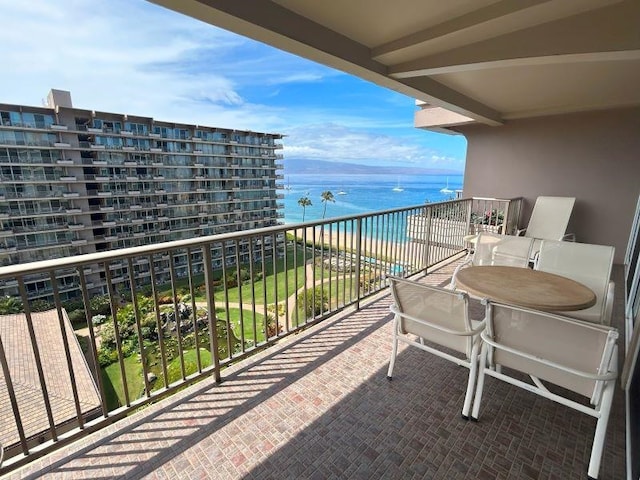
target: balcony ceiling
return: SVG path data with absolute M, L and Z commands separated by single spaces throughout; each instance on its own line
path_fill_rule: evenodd
M 228 30 L 360 77 L 428 103 L 448 109 L 489 125 L 498 125 L 509 119 L 640 105 L 640 0 L 395 0 L 241 0 L 152 0 L 159 4 Z

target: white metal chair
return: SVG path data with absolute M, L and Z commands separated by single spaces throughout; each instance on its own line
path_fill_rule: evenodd
M 456 286 L 456 277 L 461 268 L 470 265 L 476 266 L 491 265 L 513 266 L 520 267 L 528 267 L 533 239 L 524 237 L 500 235 L 486 232 L 482 232 L 476 238 L 474 252 L 464 260 L 454 271 L 449 287 L 454 290 Z
M 542 239 L 555 240 L 575 240 L 574 234 L 565 234 L 575 202 L 575 197 L 539 196 L 536 200 L 528 225 L 525 229 L 521 229 L 517 231 L 517 235 L 522 235 L 526 237 L 535 239 L 532 248 L 532 252 L 530 260 L 534 262 Z
M 479 411 L 486 374 L 594 417 L 597 421 L 588 470 L 589 477 L 595 479 L 598 475 L 617 374 L 617 348 L 615 344 L 619 334 L 616 329 L 543 312 L 487 302 L 486 328 L 481 335 L 483 345 L 479 360 L 480 366 L 472 414 L 472 419 L 477 420 Z M 548 390 L 542 381 L 557 385 L 588 398 L 591 405 L 579 402 Z M 533 383 L 529 383 L 509 375 L 509 368 L 529 375 Z M 498 365 L 503 368 L 492 368 Z
M 613 306 L 615 285 L 611 279 L 611 273 L 615 249 L 611 246 L 545 240 L 541 242 L 539 257 L 535 265 L 536 269 L 570 278 L 583 284 L 593 290 L 596 295 L 596 304 L 588 309 L 562 313 L 565 315 L 595 323 L 610 324 Z
M 485 323 L 469 319 L 468 312 L 468 297 L 465 293 L 455 292 L 438 287 L 420 284 L 414 281 L 390 276 L 390 286 L 394 301 L 391 310 L 395 314 L 393 332 L 393 346 L 387 376 L 391 380 L 398 349 L 398 342 L 402 342 L 433 354 L 469 369 L 469 374 L 462 412 L 463 418 L 468 419 L 477 373 L 477 361 L 480 345 L 479 335 Z M 464 355 L 463 359 L 435 347 L 441 346 Z M 424 339 L 432 343 L 433 347 L 425 344 Z

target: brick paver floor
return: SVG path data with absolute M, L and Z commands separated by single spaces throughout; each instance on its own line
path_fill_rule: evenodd
M 53 478 L 240 479 L 585 479 L 595 419 L 491 378 L 487 379 L 479 423 L 464 421 L 460 416 L 468 370 L 416 349 L 404 348 L 399 356 L 391 383 L 385 378 L 391 347 L 390 295 L 383 294 L 357 312 L 349 312 L 323 322 L 223 371 L 223 383 L 204 381 L 8 475 L 11 479 Z M 624 411 L 622 391 L 617 390 L 608 431 L 600 479 L 624 479 Z M 435 283 L 446 281 L 450 269 L 426 278 Z M 621 300 L 613 312 L 621 323 Z

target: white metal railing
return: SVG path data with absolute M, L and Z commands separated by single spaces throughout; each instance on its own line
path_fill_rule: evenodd
M 476 211 L 500 212 L 504 224 L 516 223 L 520 200 L 462 199 L 345 217 L 210 236 L 9 266 L 0 267 L 0 285 L 16 294 L 5 298 L 0 313 L 14 313 L 0 322 L 0 388 L 6 388 L 9 402 L 1 408 L 12 426 L 0 432 L 5 459 L 0 475 L 53 449 L 66 440 L 111 423 L 137 407 L 211 374 L 220 382 L 224 366 L 273 341 L 350 306 L 359 307 L 361 300 L 386 288 L 388 275 L 408 277 L 462 252 Z M 72 323 L 87 332 L 82 354 L 72 331 Z M 29 341 L 15 344 L 6 328 L 12 322 L 12 332 L 21 331 Z M 49 304 L 29 297 L 34 290 L 51 292 Z M 35 423 L 25 418 L 27 408 L 36 408 L 28 414 L 41 420 Z M 55 350 L 59 353 L 55 364 L 49 363 Z M 491 213 L 485 225 L 496 224 Z M 27 396 L 23 385 L 30 384 Z

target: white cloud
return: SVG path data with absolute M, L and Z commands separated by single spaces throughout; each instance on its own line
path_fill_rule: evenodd
M 327 87 L 314 97 L 326 80 L 340 80 L 345 74 L 282 52 L 140 0 L 0 0 L 3 22 L 3 74 L 0 78 L 0 102 L 37 105 L 51 88 L 70 90 L 74 105 L 80 108 L 127 113 L 171 121 L 287 134 L 284 143 L 286 156 L 373 164 L 440 165 L 446 169 L 463 161 L 426 146 L 425 134 L 412 128 L 413 101 L 392 92 L 382 92 L 377 100 L 371 101 L 371 88 L 364 93 L 357 89 L 344 93 L 343 103 L 323 102 L 321 95 L 334 95 Z M 285 97 L 289 86 L 298 87 L 301 102 Z M 392 109 L 397 112 L 407 108 L 406 117 L 384 114 Z M 260 95 L 252 94 L 260 88 Z
M 464 169 L 464 160 L 459 158 L 436 155 L 433 149 L 415 139 L 398 138 L 394 136 L 353 129 L 338 124 L 317 124 L 294 127 L 288 131 L 288 135 L 284 140 L 284 153 L 286 158 L 313 159 L 331 161 L 341 161 L 369 165 L 390 165 L 417 166 L 425 168 Z
M 294 73 L 286 76 L 271 78 L 266 82 L 270 85 L 280 85 L 288 83 L 295 83 L 302 82 L 306 83 L 315 82 L 321 81 L 324 77 L 318 73 L 310 72 L 303 72 L 299 73 Z

